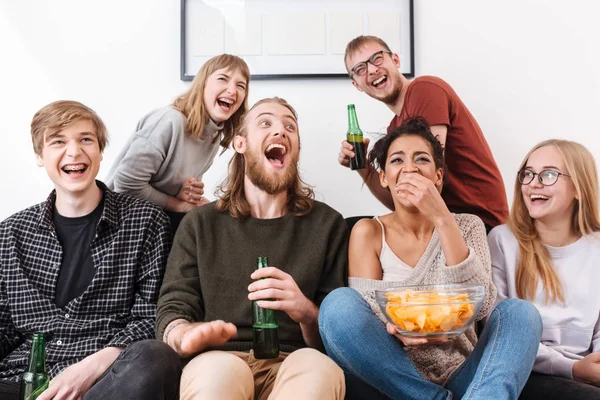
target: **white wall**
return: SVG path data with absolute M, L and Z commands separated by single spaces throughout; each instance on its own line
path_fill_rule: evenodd
M 43 169 L 36 167 L 28 129 L 33 114 L 44 105 L 58 99 L 76 99 L 95 109 L 108 125 L 111 142 L 105 153 L 100 178 L 104 175 L 140 117 L 151 109 L 168 103 L 189 85 L 179 80 L 179 0 L 111 0 L 97 1 L 65 0 L 0 0 L 0 168 L 2 172 L 0 206 L 0 219 L 46 198 L 52 186 Z M 596 20 L 600 6 L 594 1 L 522 0 L 487 1 L 473 0 L 415 0 L 416 75 L 432 74 L 442 77 L 454 87 L 480 123 L 501 169 L 511 200 L 514 174 L 524 154 L 536 142 L 552 137 L 568 138 L 584 143 L 600 161 L 600 139 L 595 119 L 600 109 L 600 26 Z M 318 199 L 326 201 L 345 215 L 376 214 L 385 211 L 361 184 L 358 176 L 339 166 L 336 159 L 346 128 L 346 104 L 355 102 L 363 131 L 383 133 L 392 115 L 386 107 L 355 90 L 347 79 L 336 80 L 307 80 L 255 81 L 251 83 L 250 102 L 276 95 L 286 98 L 299 112 L 302 141 L 301 168 L 306 181 L 317 186 Z M 226 152 L 204 178 L 210 191 L 224 178 L 229 156 Z

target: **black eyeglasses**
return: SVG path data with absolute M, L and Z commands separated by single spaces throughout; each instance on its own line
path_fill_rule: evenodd
M 554 170 L 544 170 L 539 173 L 534 173 L 532 170 L 525 169 L 518 172 L 518 181 L 523 185 L 527 185 L 531 183 L 537 174 L 540 183 L 545 186 L 551 186 L 555 184 L 560 176 L 570 177 L 571 176 Z
M 383 63 L 384 59 L 384 54 L 392 55 L 393 53 L 385 50 L 381 50 L 371 55 L 368 60 L 357 63 L 350 71 L 350 78 L 354 75 L 363 76 L 365 75 L 368 69 L 368 62 L 375 66 L 379 66 Z

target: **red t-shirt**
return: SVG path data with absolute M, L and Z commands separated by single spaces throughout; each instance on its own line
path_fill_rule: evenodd
M 479 216 L 485 224 L 493 227 L 505 222 L 508 217 L 508 206 L 504 183 L 496 162 L 479 126 L 470 112 L 452 88 L 440 78 L 429 76 L 423 76 L 413 80 L 407 90 L 401 115 L 394 117 L 388 128 L 388 134 L 409 117 L 421 116 L 431 125 L 446 125 L 448 129 L 445 147 L 445 159 L 448 171 L 445 177 L 442 195 L 450 211 L 457 213 L 469 213 Z

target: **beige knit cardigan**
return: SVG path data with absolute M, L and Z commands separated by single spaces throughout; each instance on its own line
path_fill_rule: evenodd
M 492 311 L 496 298 L 496 289 L 492 281 L 490 256 L 484 223 L 477 217 L 470 214 L 453 214 L 469 250 L 468 258 L 456 265 L 447 266 L 437 231 L 434 230 L 432 237 L 424 253 L 407 280 L 399 282 L 358 278 L 349 277 L 349 286 L 358 291 L 365 299 L 382 322 L 387 322 L 375 300 L 375 290 L 405 285 L 424 285 L 458 283 L 473 284 L 477 283 L 484 284 L 486 291 L 485 300 L 475 320 L 482 320 Z M 450 341 L 439 344 L 405 348 L 418 371 L 427 379 L 443 386 L 450 376 L 466 359 L 472 352 L 477 341 L 477 337 L 473 325 L 461 335 Z

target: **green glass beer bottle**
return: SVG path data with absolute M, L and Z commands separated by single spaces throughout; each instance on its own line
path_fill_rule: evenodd
M 21 380 L 20 395 L 20 400 L 32 400 L 37 399 L 40 394 L 48 388 L 50 379 L 46 371 L 45 346 L 45 338 L 43 333 L 34 333 L 27 371 L 23 375 Z
M 359 126 L 354 103 L 347 106 L 348 110 L 348 125 L 347 140 L 353 147 L 353 151 L 356 156 L 350 159 L 350 168 L 353 170 L 363 169 L 366 165 L 366 149 L 363 140 L 363 133 Z
M 257 301 L 253 301 L 252 305 L 253 311 L 253 350 L 255 359 L 269 359 L 279 357 L 279 346 L 278 327 L 274 310 L 262 308 L 258 306 Z M 257 259 L 257 269 L 268 267 L 268 261 L 267 257 L 262 256 Z

